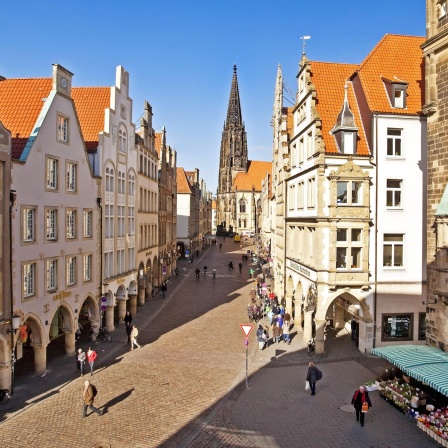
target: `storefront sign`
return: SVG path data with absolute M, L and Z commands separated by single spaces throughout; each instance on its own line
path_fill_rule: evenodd
M 71 296 L 72 292 L 70 291 L 62 291 L 57 294 L 54 295 L 53 298 L 54 301 L 58 300 L 62 300 L 66 298 Z
M 287 259 L 287 267 L 288 267 L 303 275 L 312 280 L 315 281 L 317 280 L 317 276 L 315 271 L 313 271 L 302 265 L 301 264 L 289 259 Z

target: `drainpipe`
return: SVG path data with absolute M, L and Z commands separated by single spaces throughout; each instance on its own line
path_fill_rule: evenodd
M 100 295 L 100 307 L 101 305 L 101 298 L 103 293 L 102 289 L 103 269 L 103 236 L 102 205 L 102 199 L 101 197 L 97 197 L 97 204 L 99 208 L 100 214 L 100 269 L 99 289 Z M 102 326 L 102 311 L 100 311 L 100 329 Z
M 14 299 L 13 301 L 13 280 L 12 263 L 13 259 L 12 238 L 12 233 L 13 229 L 12 222 L 12 217 L 13 209 L 16 199 L 17 195 L 15 190 L 10 190 L 10 196 L 9 219 L 9 254 L 10 258 L 9 262 L 10 294 L 10 303 L 11 325 L 11 329 L 7 331 L 10 332 L 11 336 L 11 386 L 10 395 L 12 396 L 14 393 L 14 384 L 15 376 L 14 372 L 15 364 L 15 334 L 17 330 L 14 328 L 13 321 Z
M 374 122 L 374 126 L 375 134 L 374 138 L 375 158 L 375 163 L 371 161 L 372 165 L 375 166 L 375 224 L 374 247 L 374 304 L 373 308 L 374 316 L 373 314 L 374 322 L 373 348 L 377 347 L 376 346 L 376 337 L 377 329 L 376 325 L 377 319 L 377 302 L 378 262 L 378 181 L 379 177 L 378 170 L 378 164 L 379 160 L 378 155 L 378 118 L 376 113 L 373 117 Z

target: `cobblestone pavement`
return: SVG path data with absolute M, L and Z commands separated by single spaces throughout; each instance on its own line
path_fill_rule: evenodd
M 17 380 L 14 395 L 8 404 L 0 407 L 0 447 L 97 447 L 164 447 L 337 447 L 365 446 L 374 447 L 432 447 L 437 445 L 400 414 L 372 393 L 373 407 L 366 419 L 366 426 L 362 429 L 354 420 L 354 414 L 342 411 L 338 407 L 348 403 L 355 389 L 366 380 L 372 378 L 372 371 L 384 365 L 383 361 L 360 356 L 349 339 L 339 334 L 329 334 L 327 355 L 324 359 L 312 358 L 320 365 L 325 377 L 318 384 L 317 396 L 311 397 L 304 389 L 306 366 L 310 359 L 300 338 L 293 333 L 292 345 L 276 344 L 259 353 L 253 329 L 249 339 L 249 389 L 245 388 L 245 366 L 246 352 L 239 323 L 247 323 L 246 311 L 247 299 L 252 283 L 248 278 L 248 266 L 244 266 L 242 274 L 226 270 L 228 261 L 233 260 L 235 267 L 241 258 L 241 250 L 232 240 L 226 239 L 221 250 L 214 246 L 201 253 L 192 264 L 180 263 L 180 276 L 173 281 L 165 300 L 158 298 L 139 309 L 133 320 L 139 328 L 139 341 L 144 346 L 129 353 L 124 327 L 118 327 L 113 334 L 114 343 L 95 345 L 99 355 L 92 381 L 99 389 L 94 404 L 104 410 L 104 416 L 93 414 L 81 419 L 83 379 L 78 377 L 73 357 L 63 356 L 51 361 L 45 375 L 29 374 Z M 194 268 L 205 265 L 218 270 L 217 279 L 201 274 L 200 280 L 194 279 Z

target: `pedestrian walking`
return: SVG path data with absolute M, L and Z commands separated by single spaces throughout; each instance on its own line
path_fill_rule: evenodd
M 133 350 L 134 344 L 139 348 L 141 348 L 141 344 L 140 346 L 137 341 L 138 334 L 138 330 L 136 326 L 134 325 L 132 326 L 131 337 L 131 350 Z
M 351 339 L 354 340 L 356 339 L 356 320 L 353 315 L 350 323 L 351 329 Z
M 132 324 L 132 315 L 129 310 L 127 310 L 124 319 L 126 329 L 127 337 L 127 342 L 129 345 L 130 341 L 130 336 Z
M 283 341 L 289 345 L 291 343 L 290 338 L 290 322 L 285 320 L 283 324 L 282 330 L 283 332 Z
M 233 270 L 234 269 L 233 264 L 233 263 L 234 262 L 230 261 L 227 266 L 228 266 L 229 271 L 230 270 Z
M 273 327 L 273 331 L 274 341 L 276 341 L 278 343 L 280 342 L 282 333 L 282 328 L 280 325 L 279 321 L 276 321 Z
M 162 298 L 163 299 L 165 298 L 165 294 L 167 290 L 166 282 L 163 282 L 161 286 Z
M 243 265 L 242 265 L 241 261 L 238 265 L 239 272 L 241 275 Z
M 91 384 L 89 380 L 86 380 L 84 384 L 83 400 L 84 402 L 83 413 L 82 418 L 85 418 L 87 415 L 87 409 L 89 408 L 93 411 L 100 415 L 100 416 L 103 415 L 103 410 L 99 410 L 99 409 L 93 406 L 94 401 L 96 394 L 97 396 L 97 391 L 96 387 L 92 384 Z
M 249 272 L 250 276 L 250 278 L 253 278 L 254 272 L 253 268 L 250 268 Z
M 78 350 L 78 354 L 77 359 L 80 370 L 80 375 L 81 377 L 83 376 L 84 362 L 85 364 L 86 355 L 82 348 L 79 348 Z
M 267 347 L 269 347 L 270 336 L 269 331 L 269 326 L 265 325 L 264 330 L 264 332 L 266 336 L 265 340 L 266 346 Z
M 87 352 L 87 360 L 89 364 L 90 368 L 90 374 L 92 377 L 93 373 L 94 363 L 97 357 L 97 354 L 90 346 Z
M 264 347 L 265 340 L 264 338 L 265 336 L 263 328 L 261 324 L 258 326 L 257 333 L 257 338 L 259 345 L 259 351 L 262 351 Z
M 316 383 L 318 379 L 318 373 L 319 371 L 312 361 L 311 363 L 310 361 L 307 374 L 306 381 L 308 381 L 310 389 L 311 389 L 311 395 L 315 395 L 316 389 Z
M 361 427 L 365 426 L 364 425 L 364 417 L 370 407 L 373 407 L 367 391 L 365 390 L 364 386 L 360 386 L 358 390 L 354 394 L 351 402 L 354 406 L 356 413 L 356 421 L 360 421 Z

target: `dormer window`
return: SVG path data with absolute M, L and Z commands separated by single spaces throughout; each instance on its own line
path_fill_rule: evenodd
M 398 108 L 405 108 L 406 106 L 406 89 L 407 85 L 399 84 L 393 84 L 393 107 Z

